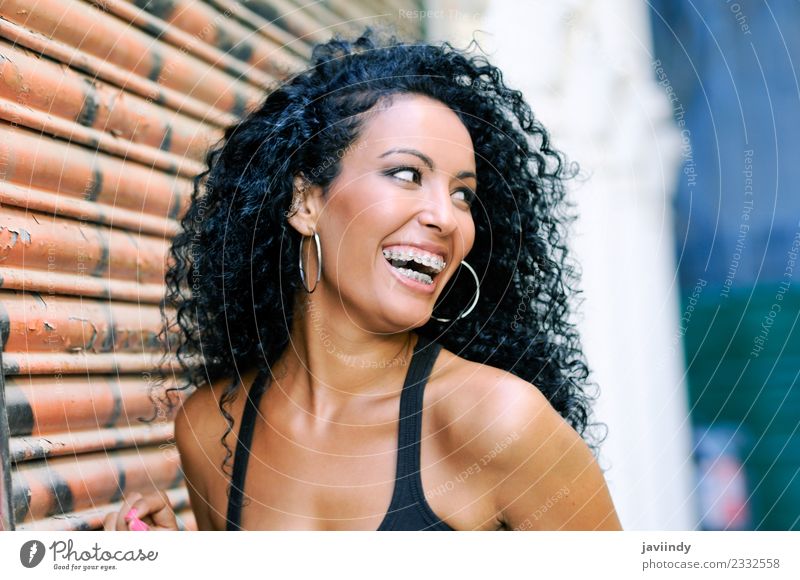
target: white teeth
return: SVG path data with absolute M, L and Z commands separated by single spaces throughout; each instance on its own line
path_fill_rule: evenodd
M 407 277 L 428 285 L 432 285 L 433 281 L 431 277 L 426 274 L 418 272 L 405 268 L 394 268 L 403 275 Z
M 423 251 L 391 249 L 382 251 L 387 260 L 402 260 L 407 262 L 412 260 L 418 263 L 435 269 L 437 273 L 441 272 L 447 264 L 440 257 L 422 252 Z

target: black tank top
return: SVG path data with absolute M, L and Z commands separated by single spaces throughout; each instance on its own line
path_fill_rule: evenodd
M 434 513 L 424 497 L 420 472 L 420 455 L 421 423 L 424 388 L 442 346 L 420 335 L 414 349 L 401 393 L 395 485 L 389 508 L 377 531 L 455 531 Z M 261 395 L 265 391 L 266 373 L 262 371 L 255 380 L 246 401 L 234 461 L 227 516 L 227 530 L 240 530 L 244 486 L 255 420 Z

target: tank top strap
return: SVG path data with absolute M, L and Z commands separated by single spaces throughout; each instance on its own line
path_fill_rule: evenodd
M 244 485 L 255 423 L 258 412 L 258 407 L 261 396 L 266 389 L 267 371 L 260 370 L 247 394 L 245 405 L 239 430 L 229 493 L 226 530 L 241 531 L 241 514 L 243 503 Z
M 429 378 L 433 366 L 441 348 L 439 343 L 423 336 L 419 335 L 410 366 L 401 392 L 396 475 L 398 485 L 410 485 L 417 481 L 420 476 L 420 450 L 424 388 Z

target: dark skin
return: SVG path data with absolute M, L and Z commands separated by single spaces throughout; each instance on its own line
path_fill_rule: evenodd
M 242 511 L 241 527 L 251 530 L 376 530 L 385 516 L 394 486 L 400 392 L 417 336 L 413 329 L 426 322 L 442 289 L 471 249 L 475 238 L 468 193 L 476 188 L 474 153 L 469 133 L 451 109 L 422 95 L 397 97 L 370 118 L 358 139 L 341 160 L 342 170 L 325 196 L 317 186 L 305 186 L 301 175 L 296 181 L 297 211 L 287 221 L 303 235 L 319 234 L 323 251 L 323 274 L 313 294 L 299 294 L 289 347 L 273 367 L 272 385 L 261 397 L 244 492 L 250 501 Z M 601 471 L 585 443 L 533 385 L 503 370 L 470 362 L 442 348 L 425 389 L 422 414 L 421 477 L 426 500 L 435 513 L 455 530 L 614 530 L 622 529 Z M 225 530 L 228 478 L 220 469 L 226 453 L 219 439 L 229 426 L 219 412 L 218 403 L 227 379 L 191 395 L 176 417 L 175 434 L 199 530 Z M 386 267 L 381 249 L 387 245 L 425 241 L 438 245 L 446 256 L 446 267 L 435 279 L 435 292 L 419 292 L 400 283 Z M 130 529 L 124 518 L 131 506 L 152 529 L 177 529 L 165 494 L 128 497 L 121 510 L 107 515 L 105 529 Z M 242 391 L 228 410 L 236 422 L 226 442 L 233 450 L 245 401 Z M 307 272 L 317 274 L 313 242 L 304 246 Z M 241 376 L 241 385 L 248 389 L 256 375 L 252 369 Z

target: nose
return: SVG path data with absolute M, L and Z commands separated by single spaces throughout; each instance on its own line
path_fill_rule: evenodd
M 418 219 L 423 226 L 437 228 L 442 235 L 451 234 L 458 226 L 458 221 L 455 213 L 456 209 L 453 204 L 449 191 L 446 185 L 440 186 L 438 185 L 433 187 L 424 193 L 424 209 L 418 213 Z

